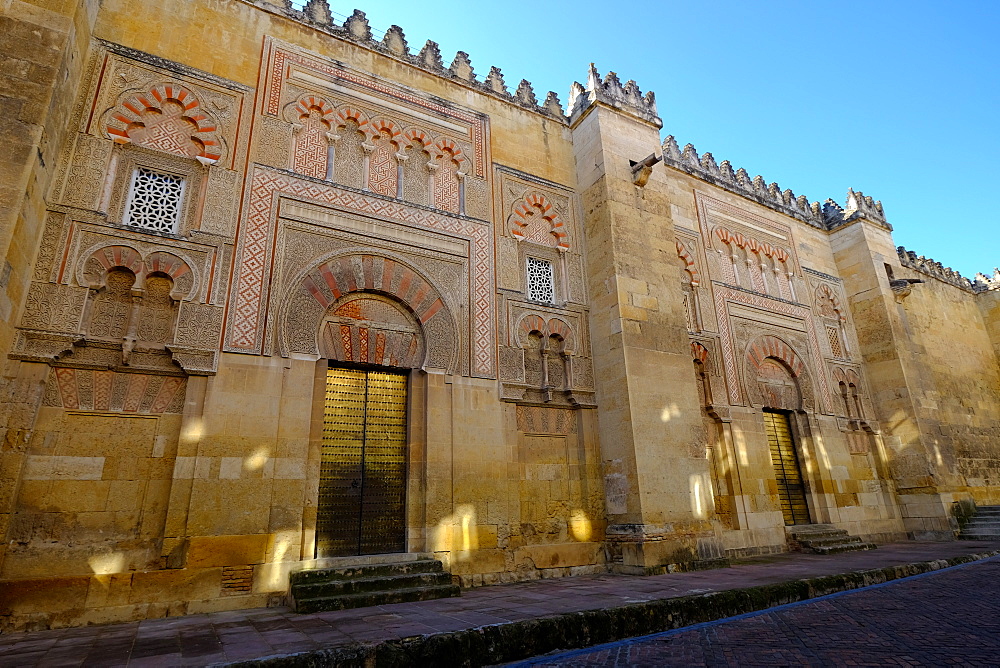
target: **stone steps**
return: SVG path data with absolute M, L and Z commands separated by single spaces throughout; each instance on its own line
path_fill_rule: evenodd
M 796 544 L 802 551 L 809 551 L 819 554 L 834 554 L 852 551 L 859 551 L 877 549 L 875 544 L 862 541 L 860 537 L 850 535 L 846 531 L 826 524 L 786 526 L 786 533 L 795 549 Z
M 959 540 L 1000 540 L 1000 506 L 978 506 L 974 516 L 967 522 L 958 535 Z
M 292 609 L 301 613 L 338 610 L 395 603 L 419 601 L 460 595 L 460 587 L 452 584 L 450 573 L 445 572 L 440 561 L 431 559 L 411 559 L 406 561 L 362 564 L 300 571 L 290 574 Z

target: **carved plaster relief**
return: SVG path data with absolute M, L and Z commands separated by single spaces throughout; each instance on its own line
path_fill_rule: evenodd
M 266 73 L 260 125 L 268 125 L 270 135 L 293 133 L 292 149 L 283 162 L 278 154 L 268 155 L 267 164 L 290 169 L 304 175 L 446 211 L 485 219 L 488 215 L 488 119 L 484 114 L 444 104 L 429 96 L 352 70 L 343 69 L 341 64 L 270 38 L 265 43 L 262 68 Z M 288 130 L 278 129 L 273 120 L 280 119 Z
M 831 404 L 829 388 L 823 364 L 818 354 L 819 346 L 810 308 L 719 285 L 713 285 L 715 303 L 720 322 L 720 340 L 730 402 L 734 405 L 741 405 L 744 396 L 740 389 L 738 353 L 748 342 L 739 338 L 740 334 L 733 329 L 738 319 L 731 315 L 732 305 L 752 308 L 758 314 L 754 321 L 742 320 L 763 331 L 768 329 L 783 337 L 793 337 L 801 342 L 795 346 L 802 358 L 810 360 L 812 368 L 819 371 L 815 374 L 818 392 L 823 404 L 816 404 L 816 409 L 828 411 Z M 796 332 L 788 321 L 781 321 L 782 317 L 791 319 L 801 331 Z
M 279 236 L 276 246 L 276 265 L 272 275 L 272 291 L 276 297 L 268 323 L 268 329 L 275 332 L 277 322 L 283 323 L 277 342 L 280 354 L 324 355 L 332 349 L 323 350 L 322 340 L 317 354 L 315 304 L 304 298 L 301 288 L 303 277 L 317 267 L 345 271 L 339 262 L 330 265 L 331 258 L 351 253 L 369 257 L 374 275 L 364 275 L 365 260 L 361 263 L 362 274 L 351 283 L 336 287 L 340 294 L 374 292 L 392 295 L 414 313 L 420 312 L 426 300 L 418 295 L 438 294 L 449 313 L 463 321 L 456 326 L 451 324 L 430 346 L 431 364 L 442 364 L 458 373 L 468 373 L 468 315 L 460 305 L 469 302 L 470 242 L 463 238 L 335 210 L 299 201 L 282 201 L 279 214 Z M 281 314 L 285 303 L 281 294 L 292 294 L 289 321 Z M 421 324 L 421 330 L 442 328 L 437 318 Z M 330 303 L 340 297 L 330 293 L 325 299 Z M 427 362 L 421 356 L 419 367 Z M 447 349 L 446 355 L 436 354 Z
M 237 195 L 235 185 L 239 177 L 237 154 L 245 150 L 250 115 L 243 113 L 249 88 L 184 66 L 155 59 L 143 53 L 105 42 L 96 42 L 89 68 L 88 84 L 83 87 L 73 124 L 80 132 L 60 157 L 54 194 L 55 201 L 90 210 L 106 211 L 110 201 L 124 190 L 117 153 L 111 150 L 115 144 L 175 158 L 214 166 L 207 178 L 210 206 L 202 213 L 202 219 L 190 222 L 214 234 L 231 234 Z M 117 223 L 121 212 L 119 207 L 117 218 L 112 212 L 112 223 Z
M 49 269 L 36 268 L 36 275 L 52 277 L 55 282 L 34 281 L 30 287 L 26 310 L 18 327 L 22 329 L 12 354 L 15 358 L 80 365 L 155 369 L 159 373 L 214 373 L 221 330 L 221 307 L 212 306 L 212 275 L 216 270 L 217 248 L 170 239 L 160 244 L 160 238 L 121 231 L 53 215 L 45 239 L 55 242 L 40 255 L 51 264 Z M 198 327 L 198 341 L 180 333 L 189 332 Z
M 43 400 L 44 405 L 64 408 L 70 410 L 149 414 L 182 412 L 186 387 L 186 379 L 181 377 L 82 369 L 56 367 L 50 372 Z
M 497 237 L 500 251 L 498 285 L 501 289 L 520 292 L 524 289 L 525 257 L 530 254 L 553 262 L 556 270 L 557 297 L 568 303 L 585 304 L 587 300 L 583 266 L 584 259 L 576 195 L 568 188 L 506 167 L 496 166 L 498 220 L 505 221 L 498 228 Z
M 369 253 L 347 253 L 338 255 L 312 267 L 292 282 L 287 308 L 282 314 L 282 340 L 287 354 L 321 355 L 329 359 L 415 368 L 433 367 L 455 373 L 457 338 L 455 318 L 431 280 L 401 261 Z
M 227 325 L 226 350 L 259 353 L 263 351 L 272 286 L 269 279 L 279 232 L 277 209 L 282 199 L 296 199 L 330 211 L 343 210 L 351 215 L 373 219 L 401 230 L 430 230 L 469 244 L 471 321 L 470 326 L 472 375 L 493 377 L 495 340 L 493 319 L 492 232 L 487 224 L 340 188 L 332 184 L 300 178 L 258 166 L 253 173 L 246 209 L 249 213 L 237 244 L 236 272 L 230 293 L 231 305 Z

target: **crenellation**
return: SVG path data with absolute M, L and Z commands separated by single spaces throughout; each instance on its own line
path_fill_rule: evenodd
M 405 58 L 410 55 L 408 45 L 402 28 L 397 25 L 392 25 L 386 32 L 381 43 L 384 48 L 397 57 Z
M 897 246 L 897 252 L 900 262 L 904 266 L 954 286 L 974 293 L 988 290 L 997 289 L 996 277 L 1000 275 L 996 274 L 994 279 L 990 279 L 981 274 L 977 274 L 975 282 L 961 275 L 961 273 L 945 266 L 941 263 L 906 249 L 902 246 Z
M 1000 268 L 994 268 L 993 275 L 992 277 L 986 275 L 980 272 L 976 274 L 976 277 L 974 283 L 979 289 L 978 291 L 994 290 L 1000 290 Z
M 402 28 L 395 24 L 386 30 L 381 40 L 375 40 L 372 29 L 364 11 L 356 9 L 345 21 L 343 27 L 336 24 L 328 0 L 308 0 L 303 3 L 294 3 L 289 0 L 239 0 L 280 14 L 290 19 L 306 23 L 335 37 L 345 38 L 377 51 L 394 56 L 410 64 L 437 75 L 466 82 L 484 92 L 517 101 L 520 105 L 541 114 L 567 122 L 568 110 L 563 110 L 556 95 L 552 104 L 548 99 L 540 105 L 532 91 L 510 93 L 499 68 L 492 67 L 488 76 L 482 81 L 476 76 L 468 53 L 460 50 L 450 66 L 445 67 L 438 43 L 429 39 L 416 55 L 411 52 Z M 613 72 L 607 82 L 599 82 L 598 88 L 609 88 L 602 94 L 642 113 L 655 117 L 655 96 L 651 91 L 643 95 L 634 81 L 629 81 L 623 86 Z M 582 109 L 586 101 L 571 93 L 571 110 L 576 102 Z
M 663 140 L 661 148 L 664 163 L 768 207 L 796 218 L 821 229 L 831 230 L 850 222 L 864 218 L 889 229 L 881 202 L 849 189 L 845 208 L 830 198 L 821 204 L 802 195 L 797 195 L 790 189 L 783 189 L 775 182 L 768 183 L 761 175 L 751 177 L 745 168 L 734 169 L 730 161 L 726 160 L 717 163 L 713 155 L 706 152 L 699 157 L 696 148 L 690 143 L 681 149 L 673 135 L 669 135 Z
M 327 27 L 333 25 L 333 15 L 328 0 L 309 0 L 303 8 L 303 12 L 308 19 L 321 26 Z
M 471 82 L 477 81 L 476 76 L 469 57 L 469 54 L 463 51 L 458 51 L 448 70 L 455 76 L 460 79 Z
M 891 229 L 886 221 L 881 201 L 875 201 L 872 197 L 866 196 L 860 191 L 856 192 L 849 188 L 847 198 L 846 206 L 843 211 L 844 219 L 839 222 L 831 221 L 832 227 L 863 218 Z
M 701 157 L 700 163 L 702 168 L 711 175 L 718 177 L 720 173 L 719 171 L 719 167 L 711 153 L 705 152 Z
M 542 106 L 551 115 L 556 116 L 561 118 L 565 117 L 565 110 L 564 110 L 557 94 L 553 91 L 549 91 Z
M 688 143 L 683 149 L 681 157 L 684 162 L 694 169 L 701 169 L 702 165 L 697 150 L 693 144 Z
M 606 104 L 653 124 L 658 128 L 662 127 L 662 122 L 657 113 L 654 94 L 650 91 L 644 96 L 632 79 L 623 86 L 617 74 L 611 70 L 602 79 L 594 63 L 591 63 L 588 72 L 587 84 L 585 89 L 586 95 L 582 97 L 577 87 L 581 85 L 575 82 L 570 94 L 571 106 L 570 122 L 575 121 L 590 104 L 598 102 Z M 586 104 L 581 103 L 581 99 L 585 100 Z
M 360 41 L 371 42 L 372 38 L 372 32 L 368 21 L 365 12 L 355 9 L 352 15 L 346 21 L 344 25 L 348 35 L 355 39 Z
M 677 142 L 673 135 L 669 135 L 663 140 L 661 148 L 664 160 L 669 160 L 673 162 L 679 162 L 681 158 L 681 151 Z
M 488 90 L 508 98 L 510 95 L 505 82 L 501 69 L 494 66 L 492 66 L 484 84 Z
M 417 56 L 418 62 L 423 66 L 435 72 L 440 72 L 444 71 L 444 67 L 439 45 L 432 40 L 428 39 L 423 47 Z
M 522 79 L 515 93 L 515 98 L 523 105 L 531 107 L 538 107 L 538 102 L 533 89 L 532 85 L 527 79 Z

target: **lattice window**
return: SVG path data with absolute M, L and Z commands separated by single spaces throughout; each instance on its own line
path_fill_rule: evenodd
M 548 261 L 527 257 L 527 298 L 533 301 L 551 303 L 555 301 L 554 275 L 553 264 Z
M 149 231 L 175 233 L 180 213 L 184 187 L 184 178 L 160 172 L 144 167 L 138 167 L 134 173 L 125 209 L 124 224 Z
M 827 326 L 827 333 L 833 355 L 836 357 L 840 358 L 844 357 L 841 343 L 840 334 L 837 328 Z

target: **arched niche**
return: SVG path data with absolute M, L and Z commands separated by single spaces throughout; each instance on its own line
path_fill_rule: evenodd
M 751 342 L 746 351 L 745 384 L 750 404 L 757 407 L 795 411 L 812 411 L 814 407 L 814 398 L 806 367 L 801 358 L 788 343 L 773 335 L 765 335 L 757 338 Z
M 384 295 L 361 292 L 355 292 L 340 298 L 327 312 L 321 324 L 318 343 L 319 353 L 322 358 L 348 363 L 371 364 L 383 366 L 405 368 L 419 368 L 424 365 L 426 346 L 423 329 L 412 313 L 399 301 Z
M 457 372 L 461 342 L 452 310 L 443 296 L 423 274 L 399 259 L 366 254 L 343 254 L 328 259 L 312 267 L 293 281 L 281 318 L 279 349 L 283 356 L 300 355 L 391 366 L 443 369 L 453 373 Z M 379 355 L 379 340 L 383 343 Z

